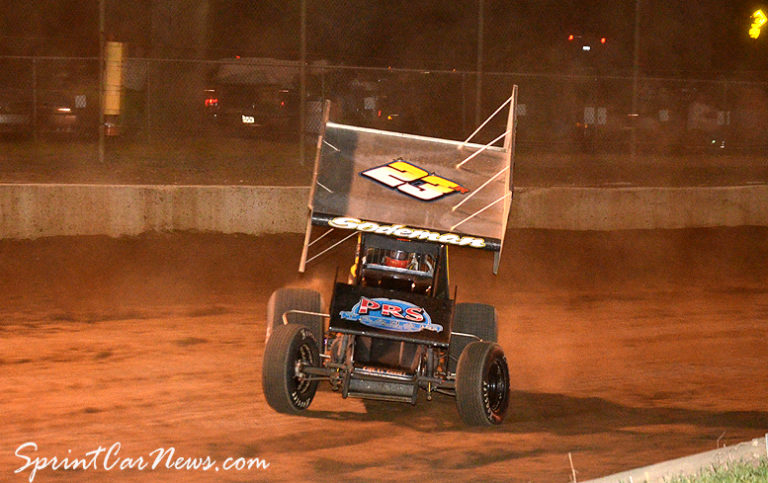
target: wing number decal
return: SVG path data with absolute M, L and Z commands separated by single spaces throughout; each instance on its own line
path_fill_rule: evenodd
M 466 194 L 469 190 L 450 180 L 438 176 L 399 158 L 387 164 L 366 170 L 360 173 L 362 175 L 407 195 L 422 201 L 433 201 L 454 193 Z

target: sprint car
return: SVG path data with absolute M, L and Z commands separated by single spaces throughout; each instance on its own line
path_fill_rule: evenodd
M 493 251 L 495 255 L 494 274 L 498 268 L 511 198 L 511 180 L 516 88 L 511 95 L 504 148 L 413 136 L 337 124 L 326 121 L 320 140 L 310 201 L 306 236 L 299 269 L 302 273 L 311 260 L 349 239 L 355 239 L 354 262 L 345 281 L 334 281 L 329 309 L 325 312 L 319 292 L 303 288 L 280 288 L 273 293 L 267 305 L 267 331 L 262 372 L 262 387 L 267 403 L 277 412 L 300 415 L 309 408 L 321 380 L 342 396 L 416 405 L 421 390 L 429 401 L 435 392 L 455 396 L 458 415 L 469 426 L 501 425 L 510 405 L 510 375 L 507 360 L 498 340 L 497 312 L 491 304 L 458 302 L 449 282 L 448 252 L 456 247 Z M 347 236 L 309 259 L 308 251 L 336 229 Z M 312 240 L 312 226 L 325 226 L 326 232 Z

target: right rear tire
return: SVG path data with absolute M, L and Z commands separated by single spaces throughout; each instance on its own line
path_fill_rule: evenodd
M 501 424 L 508 410 L 510 394 L 509 370 L 502 348 L 496 343 L 476 341 L 467 345 L 459 360 L 456 378 L 456 402 L 459 415 L 466 424 L 472 426 L 488 426 Z

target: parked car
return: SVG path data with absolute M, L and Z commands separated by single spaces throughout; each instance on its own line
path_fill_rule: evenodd
M 28 135 L 31 131 L 32 125 L 31 102 L 22 99 L 18 99 L 15 95 L 6 93 L 0 97 L 0 134 L 7 135 Z
M 84 107 L 76 107 L 73 96 L 71 102 L 67 95 L 45 93 L 37 102 L 37 106 L 33 108 L 33 101 L 29 99 L 14 99 L 10 94 L 0 98 L 0 133 L 9 136 L 31 136 L 35 133 L 47 136 L 75 136 L 79 137 L 97 134 L 98 119 L 96 105 L 89 109 Z
M 62 134 L 74 134 L 80 132 L 83 119 L 81 109 L 75 109 L 73 104 L 60 96 L 54 96 L 39 103 L 36 109 L 37 111 L 35 120 L 37 124 L 39 132 Z
M 205 115 L 208 121 L 223 127 L 232 129 L 242 133 L 255 133 L 264 131 L 277 132 L 286 132 L 291 131 L 298 121 L 299 107 L 299 96 L 295 90 L 272 85 L 223 85 L 213 88 L 206 89 L 203 103 Z

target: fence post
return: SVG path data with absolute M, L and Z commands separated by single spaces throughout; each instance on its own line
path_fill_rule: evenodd
M 151 106 L 150 102 L 151 98 L 151 77 L 150 60 L 145 59 L 145 107 L 145 122 L 146 142 L 150 145 L 152 141 L 151 130 Z
M 461 90 L 462 94 L 461 107 L 462 133 L 463 137 L 468 131 L 466 125 L 467 108 L 466 89 L 466 73 L 462 72 L 461 75 Z
M 104 117 L 104 52 L 105 30 L 105 0 L 99 0 L 99 86 L 99 115 L 98 138 L 98 162 L 104 163 L 105 140 Z
M 325 79 L 326 74 L 325 69 L 323 69 L 319 72 L 321 72 L 320 76 L 321 78 L 321 96 L 320 96 L 323 102 L 324 103 L 327 98 L 326 94 Z
M 722 129 L 724 138 L 720 140 L 732 145 L 734 141 L 731 128 L 731 110 L 729 100 L 729 85 L 727 80 L 722 80 L 722 102 L 719 110 L 724 110 L 724 125 Z
M 33 139 L 36 143 L 38 140 L 38 134 L 37 111 L 37 78 L 36 57 L 32 57 L 32 107 L 31 118 L 33 135 Z
M 633 160 L 635 159 L 637 152 L 637 138 L 638 104 L 638 87 L 639 65 L 639 46 L 640 36 L 639 32 L 640 12 L 640 0 L 635 0 L 634 38 L 633 55 L 633 69 L 632 112 L 631 142 L 630 149 Z
M 300 80 L 299 127 L 299 133 L 300 137 L 299 142 L 300 155 L 299 160 L 302 167 L 305 163 L 305 134 L 306 112 L 306 0 L 302 0 L 300 5 L 301 11 L 300 15 L 301 26 L 300 43 L 301 41 L 300 52 L 301 61 L 300 68 Z
M 484 10 L 483 8 L 484 0 L 478 0 L 478 26 L 477 49 L 477 62 L 476 69 L 477 73 L 476 86 L 475 125 L 478 126 L 481 122 L 482 87 L 482 75 L 483 53 L 483 38 Z

